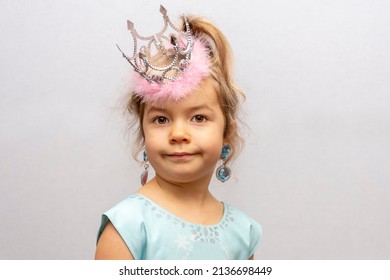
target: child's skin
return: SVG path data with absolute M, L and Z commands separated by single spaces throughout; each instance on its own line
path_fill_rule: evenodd
M 215 91 L 211 80 L 207 79 L 195 92 L 179 102 L 167 101 L 157 107 L 152 105 L 146 105 L 143 121 L 143 127 L 145 138 L 145 146 L 149 161 L 156 172 L 156 177 L 140 189 L 138 193 L 145 195 L 170 212 L 192 223 L 208 225 L 218 223 L 223 214 L 223 205 L 210 194 L 208 187 L 216 165 L 221 155 L 221 150 L 225 140 L 224 136 L 225 120 Z
M 207 78 L 197 90 L 178 102 L 170 101 L 164 101 L 158 105 L 146 104 L 142 123 L 145 139 L 145 148 L 148 158 L 156 173 L 155 177 L 137 191 L 176 216 L 195 224 L 210 225 L 218 223 L 223 215 L 223 204 L 210 193 L 208 187 L 216 165 L 221 155 L 222 146 L 228 144 L 224 138 L 225 118 L 221 109 L 216 91 L 213 86 L 211 78 Z M 130 251 L 112 224 L 108 223 L 99 240 L 96 252 L 96 259 L 134 259 Z

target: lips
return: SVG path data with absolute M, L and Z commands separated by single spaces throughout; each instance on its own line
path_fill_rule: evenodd
M 168 154 L 167 156 L 170 158 L 179 160 L 182 159 L 188 159 L 195 155 L 194 153 L 181 152 L 177 152 L 177 153 Z

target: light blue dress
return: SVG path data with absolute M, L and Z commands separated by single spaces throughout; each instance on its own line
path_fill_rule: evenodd
M 253 255 L 259 244 L 262 234 L 261 225 L 242 212 L 223 202 L 224 208 L 223 218 L 216 225 L 201 225 L 188 222 L 165 210 L 143 195 L 133 194 L 103 214 L 100 229 L 98 235 L 98 240 L 107 222 L 111 222 L 123 239 L 136 260 L 147 259 L 152 260 L 209 259 L 224 260 L 222 259 L 246 260 Z

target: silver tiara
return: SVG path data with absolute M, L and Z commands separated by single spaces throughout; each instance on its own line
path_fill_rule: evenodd
M 174 25 L 171 22 L 167 14 L 167 11 L 161 4 L 160 11 L 163 15 L 164 23 L 162 30 L 154 35 L 146 37 L 139 35 L 135 29 L 133 22 L 127 20 L 127 26 L 131 33 L 134 42 L 133 55 L 129 57 L 117 46 L 123 56 L 132 66 L 134 70 L 151 83 L 155 83 L 160 84 L 179 79 L 189 66 L 193 47 L 193 40 L 188 22 L 184 15 L 185 31 L 182 31 Z M 161 66 L 153 65 L 150 60 L 157 53 L 168 57 L 172 57 L 171 61 L 165 66 Z M 175 34 L 164 34 L 169 26 L 177 33 Z M 145 44 L 138 49 L 138 40 L 145 41 Z M 156 48 L 157 52 L 153 53 L 152 46 Z

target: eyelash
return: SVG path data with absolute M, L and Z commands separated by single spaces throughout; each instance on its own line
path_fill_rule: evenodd
M 190 120 L 194 120 L 196 123 L 204 123 L 207 119 L 205 116 L 201 115 L 197 115 L 195 116 Z M 203 119 L 199 122 L 197 120 L 198 116 L 199 117 L 200 117 Z
M 162 116 L 158 116 L 154 118 L 152 122 L 156 124 L 163 125 L 167 123 L 168 122 L 168 118 Z M 207 119 L 205 116 L 201 115 L 196 115 L 190 120 L 193 121 L 196 123 L 201 124 L 199 123 L 203 123 L 208 120 Z M 198 119 L 200 116 L 201 120 L 199 122 Z
M 169 120 L 165 117 L 161 116 L 158 116 L 153 119 L 153 123 L 160 124 L 160 125 L 167 124 L 165 123 Z M 163 123 L 159 122 L 162 120 L 163 120 Z

